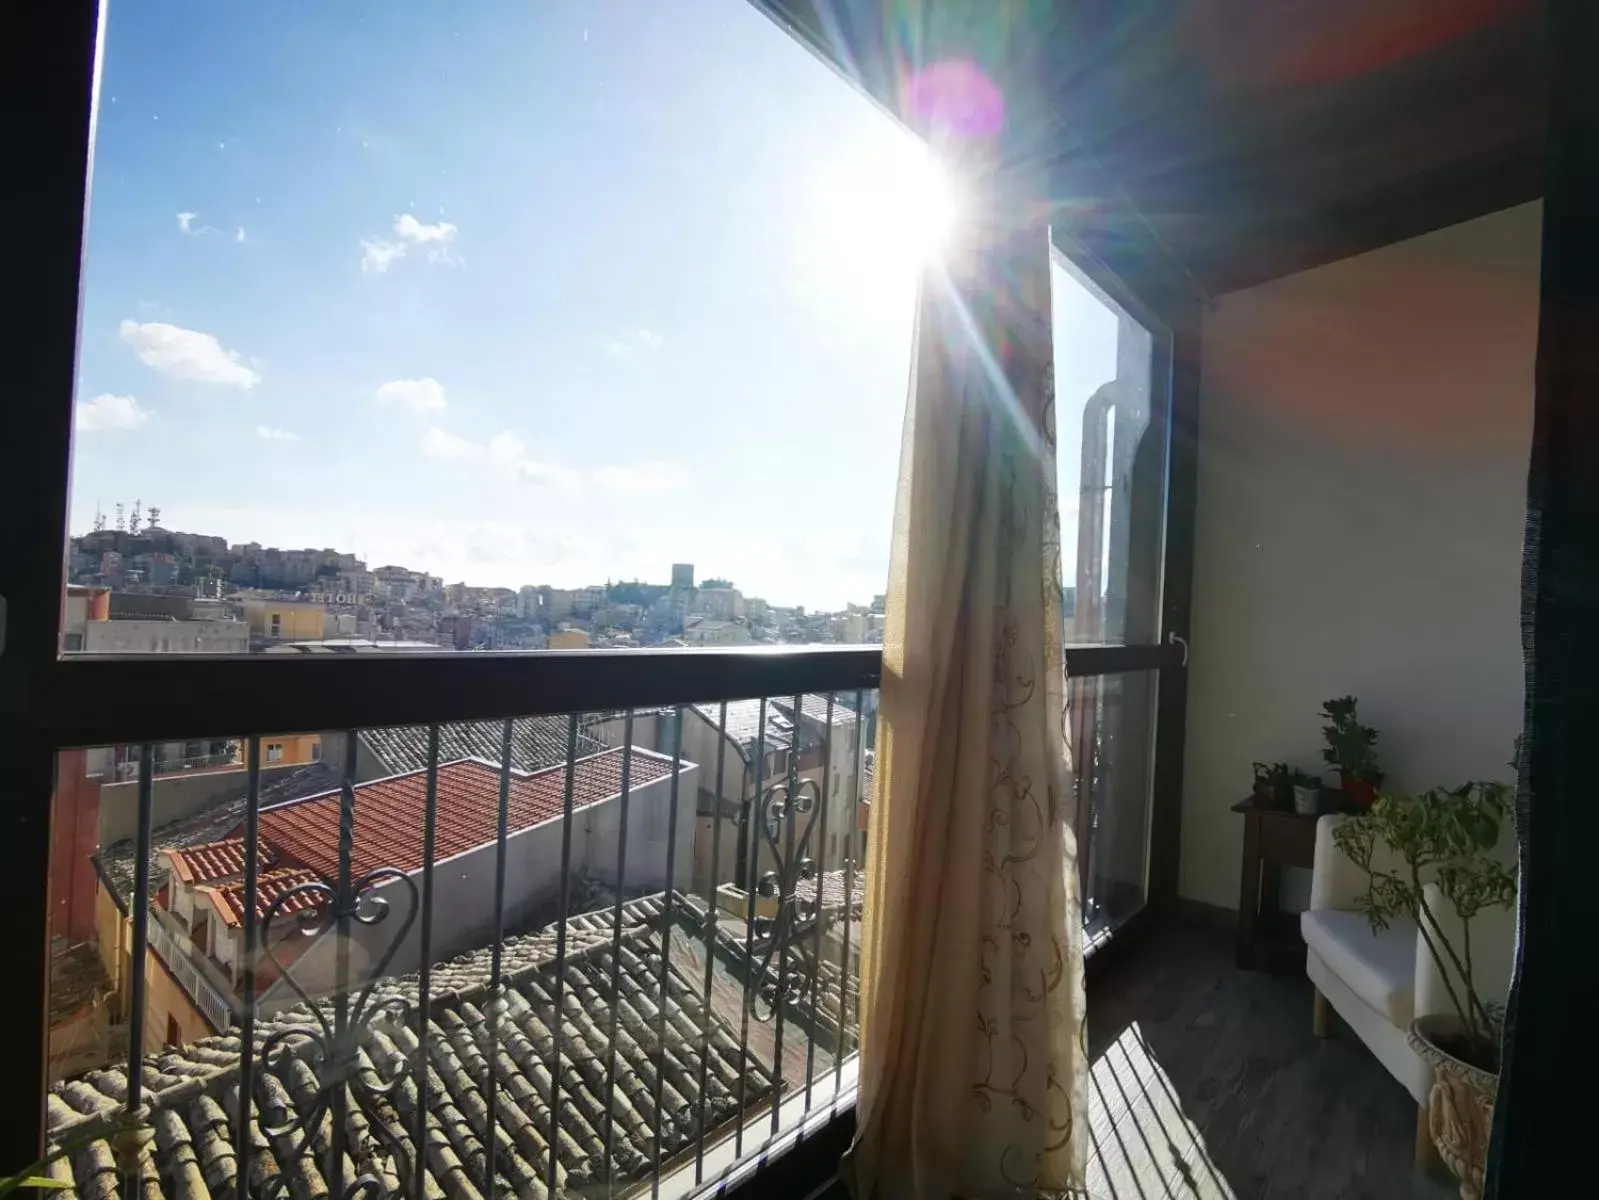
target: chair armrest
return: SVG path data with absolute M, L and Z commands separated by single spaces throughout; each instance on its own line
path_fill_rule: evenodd
M 1309 903 L 1310 910 L 1333 909 L 1348 910 L 1356 907 L 1356 899 L 1366 891 L 1368 877 L 1334 844 L 1333 831 L 1348 818 L 1340 815 L 1322 815 L 1317 822 Z

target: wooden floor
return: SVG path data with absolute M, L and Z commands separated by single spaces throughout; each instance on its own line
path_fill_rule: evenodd
M 1235 970 L 1231 934 L 1210 927 L 1173 926 L 1154 933 L 1094 980 L 1089 990 L 1090 1096 L 1090 1195 L 1096 1200 L 1446 1200 L 1459 1194 L 1448 1178 L 1419 1175 L 1413 1170 L 1415 1107 L 1408 1094 L 1336 1020 L 1332 1038 L 1318 1041 L 1311 1032 L 1312 989 L 1303 975 L 1271 975 Z M 834 1184 L 823 1200 L 848 1197 L 842 1185 Z
M 1105 1200 L 1247 1200 L 1294 1197 L 1309 1200 L 1442 1200 L 1457 1193 L 1448 1179 L 1418 1175 L 1413 1169 L 1415 1106 L 1410 1098 L 1348 1030 L 1335 1022 L 1333 1038 L 1319 1041 L 1311 1033 L 1312 989 L 1303 975 L 1269 975 L 1235 970 L 1231 937 L 1210 927 L 1177 927 L 1160 930 L 1093 982 L 1089 995 L 1091 1157 L 1090 1193 Z

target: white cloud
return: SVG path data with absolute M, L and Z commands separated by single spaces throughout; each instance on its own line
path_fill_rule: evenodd
M 289 430 L 258 425 L 255 430 L 262 439 L 276 441 L 299 441 L 299 435 Z
M 604 343 L 607 352 L 614 357 L 623 358 L 638 354 L 659 351 L 664 345 L 665 339 L 661 334 L 646 327 L 620 336 L 606 339 Z
M 478 457 L 484 453 L 484 447 L 467 439 L 450 433 L 436 426 L 428 428 L 420 440 L 420 447 L 425 456 L 442 459 L 461 459 Z
M 143 363 L 173 378 L 220 384 L 249 389 L 261 381 L 261 375 L 247 363 L 238 352 L 224 348 L 213 335 L 161 322 L 138 322 L 124 319 L 119 326 L 120 339 L 133 348 Z
M 396 261 L 407 256 L 413 247 L 428 247 L 426 257 L 431 262 L 458 266 L 461 261 L 450 252 L 449 247 L 459 232 L 455 224 L 443 221 L 430 224 L 422 221 L 411 213 L 395 216 L 392 226 L 393 233 L 400 240 L 394 241 L 375 238 L 362 240 L 362 271 L 369 274 L 383 274 Z
M 78 401 L 75 411 L 75 427 L 81 432 L 134 429 L 143 424 L 150 416 L 149 410 L 142 408 L 134 396 L 121 396 L 107 393 L 99 395 L 88 401 Z
M 194 232 L 192 225 L 198 214 L 193 212 L 181 212 L 176 215 L 180 232 L 184 234 L 190 234 Z
M 246 241 L 246 236 L 244 228 L 242 226 L 236 228 L 234 240 L 239 243 Z
M 566 490 L 588 488 L 601 492 L 628 495 L 662 492 L 685 485 L 689 480 L 688 472 L 674 464 L 657 461 L 633 465 L 609 465 L 585 470 L 528 457 L 526 443 L 514 431 L 504 430 L 482 444 L 433 425 L 420 437 L 419 446 L 423 454 L 433 459 L 486 462 L 510 476 L 536 486 Z
M 490 440 L 487 447 L 490 458 L 499 463 L 509 465 L 521 463 L 525 456 L 525 444 L 520 437 L 509 431 L 502 431 Z
M 379 405 L 398 404 L 409 408 L 418 413 L 441 411 L 447 407 L 445 391 L 441 383 L 432 377 L 420 379 L 396 380 L 386 382 L 377 389 L 375 397 Z
M 447 243 L 453 240 L 458 232 L 458 227 L 452 223 L 442 221 L 434 224 L 426 224 L 411 214 L 396 215 L 393 225 L 393 231 L 404 240 L 418 245 L 432 242 Z
M 593 482 L 602 489 L 615 492 L 638 493 L 667 491 L 683 485 L 688 481 L 688 473 L 678 465 L 661 461 L 652 461 L 635 465 L 598 467 L 592 473 Z
M 370 274 L 383 274 L 393 262 L 406 254 L 406 246 L 400 243 L 367 240 L 363 239 L 361 243 L 363 251 L 361 266 L 363 272 Z

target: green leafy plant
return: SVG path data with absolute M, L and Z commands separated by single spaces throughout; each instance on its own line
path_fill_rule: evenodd
M 1381 794 L 1368 812 L 1340 823 L 1334 832 L 1335 844 L 1368 876 L 1368 888 L 1357 904 L 1375 931 L 1384 931 L 1396 917 L 1414 920 L 1434 961 L 1465 1032 L 1464 1059 L 1484 1069 L 1496 1072 L 1502 1017 L 1498 1005 L 1483 1001 L 1473 982 L 1472 920 L 1484 909 L 1509 907 L 1516 892 L 1515 870 L 1493 857 L 1512 799 L 1512 786 L 1497 782 L 1471 782 L 1454 789 L 1435 788 L 1417 795 Z M 1459 945 L 1444 934 L 1435 919 L 1424 887 L 1434 882 L 1441 896 L 1453 905 L 1460 919 Z M 1385 869 L 1373 860 L 1378 845 L 1390 847 L 1400 861 L 1396 869 Z
M 1322 706 L 1322 714 L 1329 721 L 1323 728 L 1328 747 L 1323 751 L 1324 762 L 1341 771 L 1346 780 L 1380 781 L 1381 775 L 1377 765 L 1375 748 L 1378 737 L 1377 730 L 1358 722 L 1357 702 L 1352 695 L 1327 700 Z
M 81 1126 L 55 1143 L 47 1155 L 12 1175 L 0 1179 L 0 1200 L 25 1191 L 52 1191 L 73 1189 L 74 1185 L 70 1178 L 63 1181 L 45 1173 L 53 1163 L 72 1155 L 101 1139 L 115 1137 L 125 1126 L 125 1118 L 91 1121 Z

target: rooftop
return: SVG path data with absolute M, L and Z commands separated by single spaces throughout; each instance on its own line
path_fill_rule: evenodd
M 518 718 L 512 722 L 511 762 L 514 769 L 529 772 L 564 763 L 568 757 L 569 719 L 562 715 Z M 429 726 L 370 728 L 361 732 L 363 742 L 395 775 L 427 767 Z M 481 721 L 446 724 L 439 728 L 439 761 L 472 758 L 493 762 L 500 761 L 504 732 L 504 721 Z M 580 726 L 574 758 L 581 759 L 605 749 L 602 743 L 588 736 Z
M 390 1075 L 426 1043 L 429 1068 L 424 1195 L 462 1200 L 487 1194 L 545 1196 L 552 1071 L 562 1080 L 556 1159 L 562 1190 L 575 1193 L 610 1181 L 619 1188 L 650 1176 L 658 1133 L 662 1164 L 692 1147 L 697 1137 L 701 1043 L 708 1047 L 705 1122 L 713 1131 L 739 1115 L 741 1079 L 747 1108 L 772 1095 L 772 1074 L 740 1048 L 736 1027 L 703 1004 L 701 983 L 677 967 L 679 936 L 674 941 L 662 1007 L 661 895 L 629 901 L 622 910 L 619 986 L 612 993 L 612 912 L 596 912 L 568 919 L 560 1063 L 555 1058 L 555 926 L 504 942 L 503 950 L 505 1022 L 494 1037 L 489 1026 L 490 951 L 478 950 L 433 969 L 430 1020 L 419 1030 L 415 976 L 381 985 L 360 1036 L 365 1075 Z M 145 1154 L 145 1195 L 201 1200 L 235 1195 L 240 1038 L 237 1030 L 145 1057 L 144 1080 L 155 1138 Z M 391 1195 L 403 1187 L 384 1137 L 410 1145 L 419 1091 L 409 1073 L 386 1095 L 377 1094 L 377 1079 L 350 1082 L 350 1157 L 360 1170 L 375 1171 Z M 259 1075 L 250 1136 L 257 1147 L 281 1147 L 260 1128 L 263 1106 L 270 1124 L 287 1127 L 317 1092 L 311 1066 L 293 1054 L 274 1054 Z M 49 1135 L 56 1141 L 93 1117 L 121 1109 L 127 1094 L 127 1072 L 119 1065 L 55 1085 L 47 1097 Z M 116 1200 L 121 1185 L 110 1146 L 100 1140 L 55 1167 L 84 1200 Z M 280 1171 L 290 1200 L 327 1196 L 318 1155 L 288 1161 L 263 1152 L 251 1164 L 262 1173 L 251 1192 L 260 1196 Z M 481 1072 L 491 1050 L 500 1095 L 496 1108 L 498 1187 L 487 1187 Z M 616 1052 L 613 1155 L 608 1169 L 603 1150 L 607 1119 L 603 1088 L 589 1068 Z M 260 1021 L 256 1052 L 276 1032 L 315 1021 L 303 1007 Z M 616 1041 L 606 1037 L 615 1016 Z
M 412 874 L 424 865 L 423 833 L 427 794 L 427 771 L 421 770 L 355 786 L 357 820 L 351 870 L 357 878 L 385 866 Z M 468 758 L 438 767 L 435 862 L 496 842 L 501 768 L 493 763 Z M 312 868 L 326 878 L 335 878 L 339 868 L 340 789 L 263 810 L 260 817 L 261 839 L 285 858 Z M 509 782 L 509 831 L 514 833 L 563 815 L 568 773 L 564 765 L 530 773 L 511 770 Z M 571 769 L 574 810 L 620 795 L 625 750 L 617 748 L 579 760 Z M 671 760 L 634 749 L 629 767 L 630 786 L 641 786 L 671 774 Z
M 762 701 L 755 699 L 727 702 L 725 734 L 743 748 L 753 748 L 759 741 Z M 766 730 L 764 745 L 768 751 L 787 748 L 791 745 L 795 708 L 792 698 L 765 700 Z M 803 715 L 821 725 L 827 722 L 827 700 L 825 696 L 806 694 L 801 699 Z M 834 701 L 831 724 L 836 728 L 851 725 L 856 721 L 856 714 L 847 706 Z M 699 715 L 715 728 L 721 723 L 721 705 L 705 703 L 693 706 Z

